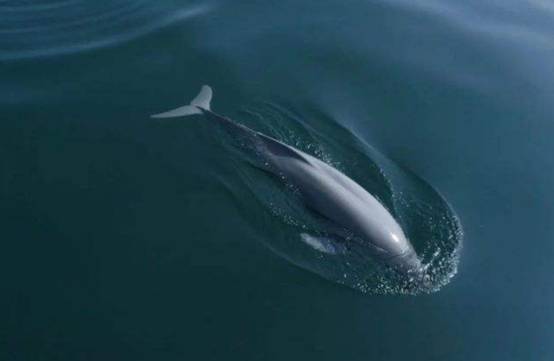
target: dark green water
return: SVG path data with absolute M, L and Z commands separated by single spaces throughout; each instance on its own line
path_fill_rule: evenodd
M 2 231 L 0 254 L 0 360 L 549 360 L 554 359 L 553 263 L 554 103 L 554 8 L 549 2 L 414 1 L 176 1 L 5 1 L 0 1 L 0 223 Z M 289 255 L 274 251 L 295 232 L 267 206 L 270 183 L 262 183 L 220 133 L 199 117 L 159 124 L 147 115 L 186 103 L 204 83 L 215 88 L 214 109 L 326 159 L 392 203 L 393 196 L 380 174 L 405 191 L 400 200 L 416 198 L 434 206 L 433 217 L 442 201 L 427 185 L 437 189 L 455 212 L 465 232 L 456 275 L 435 293 L 414 296 L 365 294 L 318 276 L 329 270 L 328 264 L 311 262 L 312 272 L 291 264 Z M 420 247 L 436 247 L 453 228 L 440 219 L 426 226 L 424 211 L 399 211 Z M 417 178 L 416 190 L 405 185 Z

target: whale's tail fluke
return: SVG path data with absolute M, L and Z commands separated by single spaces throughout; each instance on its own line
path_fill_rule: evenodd
M 210 104 L 212 96 L 212 91 L 211 87 L 207 85 L 203 85 L 199 93 L 188 105 L 182 106 L 178 108 L 157 114 L 151 115 L 151 118 L 166 118 L 179 117 L 196 114 L 201 114 L 203 110 L 210 110 Z

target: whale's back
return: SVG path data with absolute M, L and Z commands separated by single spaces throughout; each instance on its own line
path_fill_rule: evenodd
M 274 168 L 289 181 L 298 188 L 304 200 L 309 207 L 338 225 L 346 228 L 370 244 L 378 255 L 385 258 L 398 256 L 414 251 L 401 228 L 392 215 L 378 200 L 353 180 L 335 168 L 312 156 L 267 136 L 263 136 L 267 158 Z

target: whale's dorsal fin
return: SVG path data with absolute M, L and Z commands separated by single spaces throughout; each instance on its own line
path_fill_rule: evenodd
M 275 139 L 265 135 L 261 133 L 256 134 L 261 138 L 268 149 L 271 153 L 278 156 L 287 157 L 293 158 L 304 162 L 310 164 L 309 159 L 303 154 L 299 151 Z

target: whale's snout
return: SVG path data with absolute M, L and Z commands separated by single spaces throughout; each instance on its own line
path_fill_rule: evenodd
M 424 266 L 415 251 L 411 250 L 410 252 L 393 258 L 389 260 L 389 264 L 399 276 L 400 276 L 407 282 L 405 286 L 408 291 L 418 292 L 424 290 L 431 290 L 432 288 L 431 280 L 428 274 L 426 265 Z
M 420 260 L 415 251 L 411 250 L 404 254 L 391 258 L 388 263 L 398 272 L 404 275 L 412 277 L 416 277 L 419 275 L 423 274 L 425 270 Z

